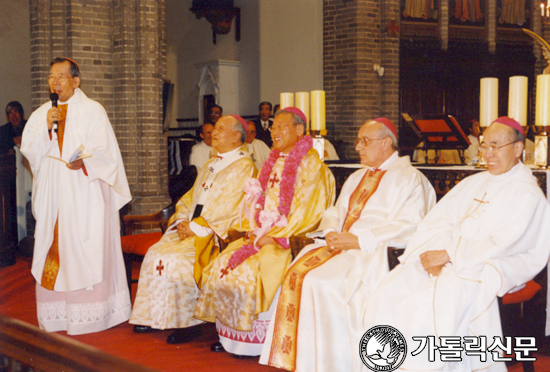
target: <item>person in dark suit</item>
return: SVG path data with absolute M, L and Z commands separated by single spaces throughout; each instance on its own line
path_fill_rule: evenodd
M 4 155 L 8 153 L 15 145 L 20 146 L 22 133 L 26 122 L 24 119 L 24 111 L 22 105 L 16 101 L 11 101 L 6 107 L 6 114 L 8 122 L 0 127 L 0 154 Z
M 273 119 L 270 117 L 272 113 L 272 106 L 270 102 L 264 101 L 259 104 L 259 118 L 254 121 L 256 128 L 256 138 L 265 142 L 271 149 L 272 145 L 271 133 L 269 129 L 273 123 Z

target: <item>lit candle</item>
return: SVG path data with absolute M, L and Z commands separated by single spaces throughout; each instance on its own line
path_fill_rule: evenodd
M 321 90 L 311 91 L 311 130 L 325 131 L 325 91 Z
M 537 75 L 536 102 L 536 106 L 535 125 L 540 126 L 550 126 L 550 75 L 546 74 L 546 75 Z
M 299 109 L 305 114 L 307 122 L 306 123 L 306 131 L 309 131 L 310 113 L 310 93 L 308 92 L 296 92 L 295 95 L 296 107 Z
M 527 108 L 528 86 L 528 78 L 524 76 L 514 76 L 509 78 L 509 91 L 508 112 L 508 116 L 516 120 L 523 126 L 527 126 Z
M 542 3 L 540 4 L 541 10 L 541 16 L 544 17 L 545 13 L 545 7 L 544 3 Z
M 294 95 L 295 94 L 286 92 L 284 93 L 280 93 L 280 108 L 283 109 L 289 107 L 294 107 Z
M 498 116 L 498 78 L 482 78 L 480 81 L 480 112 L 479 119 L 481 127 L 488 127 Z

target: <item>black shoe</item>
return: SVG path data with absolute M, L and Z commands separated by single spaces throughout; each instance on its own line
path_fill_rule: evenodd
M 202 329 L 199 325 L 187 328 L 178 329 L 174 332 L 168 336 L 166 342 L 169 344 L 176 344 L 185 343 L 190 341 L 202 335 Z
M 218 340 L 218 342 L 213 343 L 210 348 L 212 352 L 224 352 L 225 350 L 222 344 Z
M 250 359 L 259 357 L 260 356 L 243 355 L 236 354 L 232 354 L 233 358 L 238 359 Z
M 138 333 L 149 333 L 158 331 L 158 329 L 154 329 L 149 326 L 138 325 L 134 325 L 133 330 L 133 332 Z

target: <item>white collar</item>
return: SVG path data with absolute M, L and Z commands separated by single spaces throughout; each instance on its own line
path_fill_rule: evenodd
M 233 150 L 223 153 L 219 153 L 216 155 L 222 158 L 226 158 L 237 152 L 241 147 L 241 145 Z
M 393 162 L 397 160 L 399 158 L 398 153 L 397 151 L 394 151 L 391 156 L 386 159 L 379 167 L 366 167 L 366 168 L 374 170 L 374 169 L 387 170 Z
M 520 170 L 523 166 L 523 164 L 520 160 L 518 163 L 505 173 L 497 175 L 491 175 L 496 178 L 495 179 L 499 180 L 508 178 L 513 176 L 520 171 Z

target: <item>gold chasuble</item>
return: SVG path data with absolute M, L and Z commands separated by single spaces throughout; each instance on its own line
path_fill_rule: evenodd
M 274 329 L 271 351 L 268 364 L 272 366 L 294 372 L 296 363 L 296 346 L 298 323 L 302 286 L 306 275 L 311 271 L 342 252 L 332 247 L 324 246 L 306 253 L 290 267 L 285 277 L 277 306 L 276 325 Z M 386 171 L 377 169 L 367 171 L 350 197 L 346 218 L 341 232 L 348 232 L 354 222 L 359 219 L 362 211 L 370 197 L 373 195 Z
M 203 270 L 201 289 L 194 314 L 195 319 L 218 323 L 225 328 L 218 328 L 218 334 L 230 339 L 233 331 L 247 332 L 247 339 L 254 340 L 255 345 L 261 343 L 265 335 L 262 321 L 258 321 L 259 314 L 268 311 L 275 295 L 283 280 L 291 261 L 291 251 L 278 244 L 266 244 L 256 253 L 249 256 L 234 268 L 229 267 L 230 258 L 248 243 L 242 238 L 229 244 L 219 256 Z M 320 161 L 315 150 L 311 149 L 303 158 L 297 168 L 290 210 L 287 216 L 288 224 L 283 227 L 272 226 L 266 235 L 276 239 L 307 233 L 316 229 L 324 211 L 334 202 L 334 178 L 325 164 Z M 266 181 L 264 210 L 278 212 L 279 204 L 286 185 L 281 181 L 285 164 L 288 159 L 284 157 L 277 157 Z M 235 229 L 241 231 L 252 231 L 257 227 L 253 218 L 250 222 L 245 214 L 241 224 L 235 225 Z
M 53 290 L 54 288 L 60 265 L 58 243 L 58 217 L 54 227 L 54 234 L 52 244 L 48 253 L 45 263 L 41 281 L 41 286 L 49 290 Z M 59 105 L 60 119 L 58 122 L 58 131 L 57 133 L 60 156 L 62 155 L 63 141 L 66 117 L 68 105 Z

